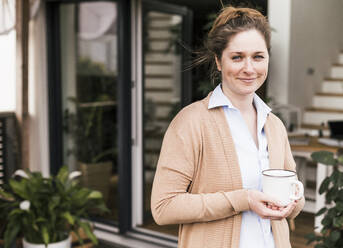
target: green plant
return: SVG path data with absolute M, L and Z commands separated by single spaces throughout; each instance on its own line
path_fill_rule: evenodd
M 69 174 L 67 167 L 62 167 L 55 177 L 51 176 L 47 178 L 43 177 L 40 172 L 33 172 L 20 170 L 16 171 L 13 178 L 0 191 L 0 219 L 5 219 L 7 222 L 4 235 L 5 244 L 5 248 L 9 248 L 11 244 L 16 237 L 23 237 L 29 242 L 39 244 L 46 244 L 56 242 L 63 240 L 69 236 L 70 232 L 74 232 L 79 239 L 80 244 L 83 242 L 78 232 L 81 228 L 89 238 L 96 244 L 97 240 L 95 236 L 92 232 L 90 224 L 82 219 L 87 218 L 89 211 L 97 210 L 100 214 L 109 211 L 104 203 L 101 193 L 87 188 L 81 187 L 76 179 L 81 173 L 76 171 Z
M 79 57 L 77 65 L 77 70 L 78 74 L 85 75 L 99 75 L 101 76 L 106 75 L 114 75 L 114 72 L 109 71 L 104 63 L 93 61 L 91 58 L 87 57 L 81 57 L 83 56 Z
M 340 170 L 343 164 L 343 154 L 341 150 L 339 150 L 336 155 L 332 152 L 324 151 L 315 152 L 311 154 L 312 159 L 318 163 L 333 167 L 332 173 L 324 179 L 320 186 L 319 191 L 320 194 L 325 194 L 325 197 L 327 206 L 319 210 L 316 214 L 316 216 L 325 215 L 321 223 L 323 226 L 320 234 L 314 233 L 307 234 L 308 244 L 316 241 L 315 248 L 326 248 L 343 247 L 343 174 Z
M 67 108 L 64 113 L 64 132 L 73 139 L 74 145 L 68 150 L 69 154 L 74 154 L 79 161 L 86 163 L 95 163 L 108 159 L 108 157 L 115 157 L 117 153 L 117 149 L 115 147 L 115 125 L 114 121 L 105 121 L 109 119 L 104 118 L 105 113 L 106 114 L 103 106 L 99 106 L 83 107 L 81 103 L 75 98 L 68 98 L 75 104 L 76 110 L 75 112 L 71 112 Z M 106 95 L 104 94 L 100 96 L 95 104 L 105 102 L 109 102 L 112 100 Z

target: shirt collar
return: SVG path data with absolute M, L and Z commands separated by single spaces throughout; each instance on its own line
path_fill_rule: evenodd
M 271 113 L 271 109 L 255 92 L 254 97 L 254 102 L 257 112 L 264 113 L 266 116 L 270 111 Z
M 209 100 L 208 109 L 210 109 L 223 106 L 227 106 L 229 108 L 236 109 L 231 102 L 224 94 L 221 88 L 221 84 L 219 84 L 214 90 Z M 270 111 L 271 113 L 271 108 L 266 104 L 263 101 L 257 94 L 254 94 L 254 101 L 253 99 L 257 112 L 257 113 L 261 113 L 261 114 L 266 116 Z
M 221 88 L 221 84 L 219 84 L 214 90 L 209 100 L 208 109 L 210 109 L 223 106 L 227 106 L 230 108 L 235 108 L 232 104 L 230 100 L 225 96 Z

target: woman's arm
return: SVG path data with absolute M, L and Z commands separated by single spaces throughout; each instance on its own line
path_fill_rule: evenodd
M 201 149 L 201 135 L 194 130 L 187 129 L 187 132 L 180 131 L 171 124 L 166 133 L 163 142 L 152 189 L 151 208 L 153 216 L 157 224 L 172 224 L 189 223 L 211 221 L 229 217 L 249 209 L 247 190 L 244 189 L 230 192 L 217 192 L 202 194 L 193 194 L 188 192 L 196 170 L 199 165 Z
M 258 191 L 242 189 L 229 192 L 217 192 L 201 194 L 194 194 L 189 192 L 190 187 L 196 173 L 198 166 L 207 166 L 200 164 L 201 144 L 201 134 L 193 128 L 189 129 L 175 128 L 173 122 L 167 131 L 164 138 L 152 189 L 151 208 L 153 216 L 157 224 L 177 224 L 212 221 L 229 217 L 248 210 L 253 210 L 263 218 L 276 219 L 281 219 L 286 217 L 287 209 L 281 211 L 269 209 L 266 205 L 267 202 L 277 205 L 276 201 L 263 193 Z

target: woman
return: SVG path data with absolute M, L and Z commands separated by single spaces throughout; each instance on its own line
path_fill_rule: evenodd
M 188 106 L 181 110 L 171 123 L 164 138 L 153 186 L 151 205 L 153 217 L 158 224 L 180 224 L 179 233 L 179 247 L 193 248 L 230 248 L 243 248 L 290 247 L 288 223 L 285 218 L 294 218 L 301 210 L 304 205 L 304 198 L 285 207 L 278 206 L 278 202 L 261 192 L 261 171 L 270 168 L 279 168 L 295 170 L 295 163 L 291 153 L 286 131 L 281 121 L 270 112 L 270 108 L 254 93 L 264 82 L 267 77 L 270 45 L 270 27 L 265 17 L 254 9 L 225 7 L 215 21 L 206 41 L 208 54 L 202 57 L 202 61 L 212 61 L 221 77 L 221 83 L 204 99 Z

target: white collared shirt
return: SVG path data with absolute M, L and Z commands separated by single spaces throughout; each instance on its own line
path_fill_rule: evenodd
M 232 137 L 234 142 L 240 168 L 243 186 L 244 189 L 254 189 L 262 191 L 262 171 L 269 168 L 269 161 L 266 136 L 263 128 L 265 124 L 267 116 L 271 110 L 255 93 L 253 101 L 257 112 L 257 135 L 259 148 L 257 148 L 255 143 L 246 123 L 243 118 L 239 110 L 233 106 L 231 102 L 224 94 L 221 88 L 221 85 L 218 85 L 213 92 L 210 98 L 208 108 L 222 107 L 229 125 Z M 254 212 L 252 211 L 245 211 L 242 215 L 242 220 L 240 236 L 240 248 L 275 248 L 274 241 L 270 220 L 263 219 Z

